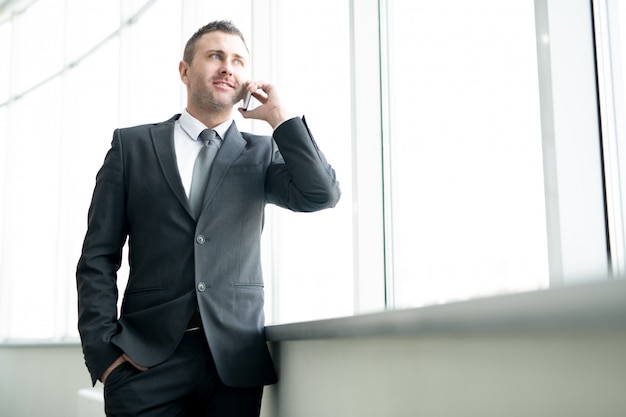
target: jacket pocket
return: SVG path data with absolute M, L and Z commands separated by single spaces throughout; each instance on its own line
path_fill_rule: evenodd
M 244 289 L 262 289 L 264 288 L 264 284 L 262 283 L 236 283 L 233 285 L 237 288 Z
M 126 291 L 126 295 L 145 294 L 150 294 L 155 292 L 159 292 L 163 290 L 160 286 L 154 286 L 150 287 L 130 288 L 129 287 Z

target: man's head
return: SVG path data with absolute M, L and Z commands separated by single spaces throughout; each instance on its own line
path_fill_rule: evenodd
M 187 88 L 187 110 L 197 118 L 211 115 L 218 119 L 229 117 L 234 105 L 241 100 L 246 88 L 245 83 L 249 78 L 249 52 L 242 33 L 229 21 L 217 21 L 208 24 L 197 31 L 188 41 L 185 48 L 183 58 L 179 65 L 181 79 Z

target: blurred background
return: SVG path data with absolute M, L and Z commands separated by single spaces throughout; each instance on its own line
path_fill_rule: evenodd
M 626 4 L 619 0 L 568 1 L 562 0 L 405 0 L 231 0 L 227 2 L 195 0 L 0 0 L 0 344 L 77 344 L 75 270 L 86 228 L 87 212 L 97 172 L 110 145 L 114 128 L 166 120 L 182 110 L 187 98 L 177 70 L 185 41 L 201 26 L 215 19 L 231 19 L 244 33 L 251 49 L 253 77 L 274 83 L 292 109 L 305 116 L 321 148 L 336 171 L 344 195 L 336 208 L 313 214 L 298 214 L 267 207 L 263 247 L 267 324 L 290 323 L 428 306 L 591 282 L 623 280 L 626 260 L 623 194 L 626 186 L 625 117 Z M 240 130 L 269 133 L 268 126 L 234 116 Z M 128 267 L 122 264 L 118 279 L 123 291 Z

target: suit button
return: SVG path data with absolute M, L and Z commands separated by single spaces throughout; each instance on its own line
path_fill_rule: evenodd
M 205 243 L 206 240 L 204 236 L 202 235 L 198 235 L 196 238 L 196 242 L 201 245 Z
M 203 282 L 199 282 L 197 285 L 197 287 L 198 291 L 203 292 L 206 290 L 206 284 Z

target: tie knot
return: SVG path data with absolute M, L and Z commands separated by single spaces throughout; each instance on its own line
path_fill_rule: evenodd
M 200 133 L 199 138 L 199 139 L 203 141 L 206 146 L 208 146 L 211 144 L 215 144 L 219 147 L 220 146 L 220 142 L 219 137 L 214 130 L 210 129 L 205 129 Z

